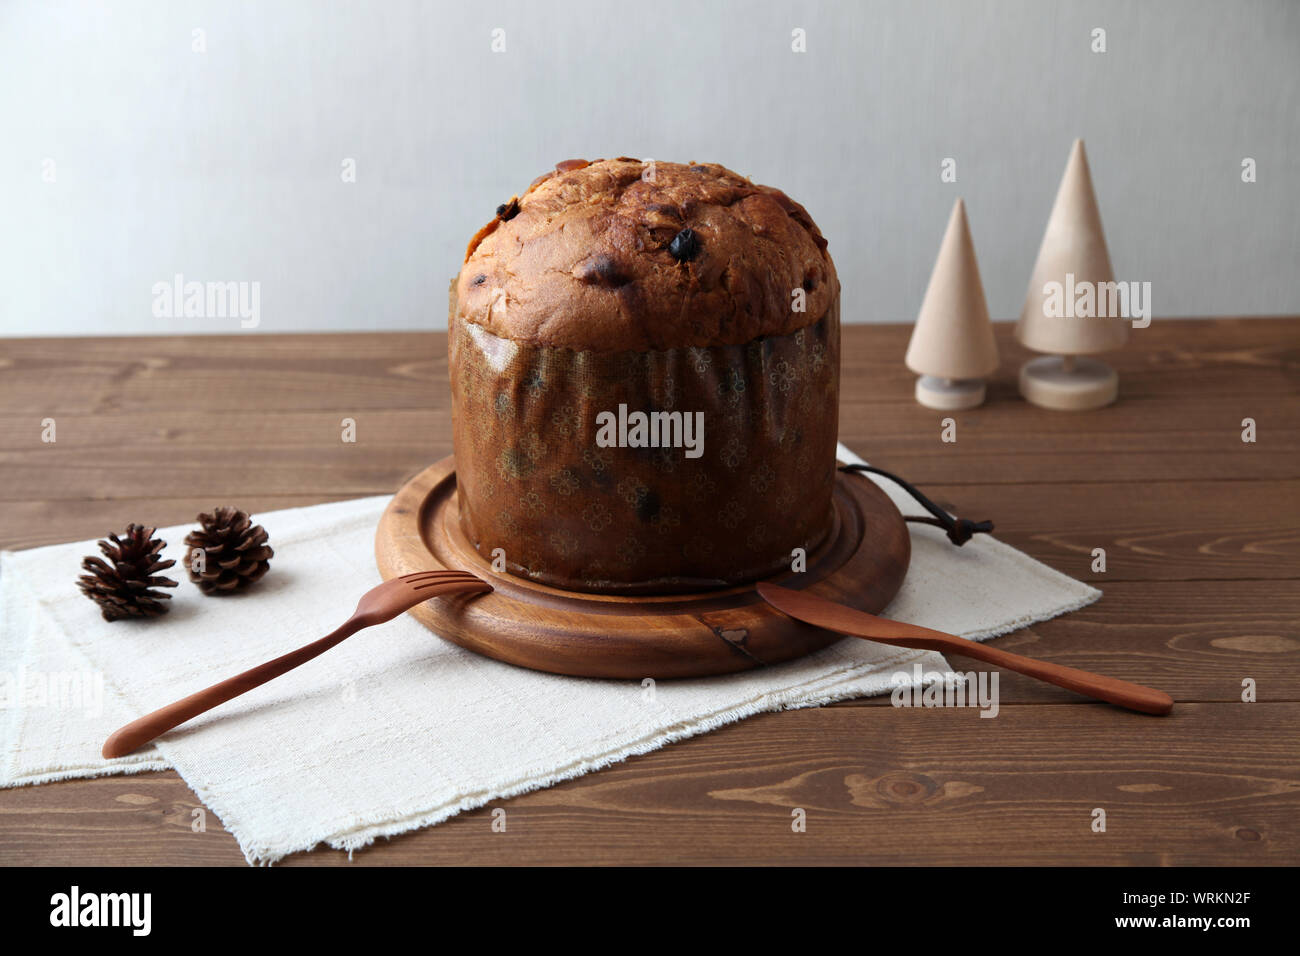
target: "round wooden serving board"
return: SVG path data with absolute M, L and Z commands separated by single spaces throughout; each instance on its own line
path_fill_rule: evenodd
M 415 476 L 393 498 L 381 519 L 376 536 L 376 560 L 384 580 L 411 572 L 445 568 L 471 571 L 494 585 L 494 592 L 481 595 L 458 595 L 430 600 L 409 612 L 436 634 L 486 656 L 533 669 L 576 676 L 631 679 L 695 677 L 730 673 L 797 658 L 837 642 L 842 636 L 791 619 L 763 602 L 751 585 L 679 595 L 623 596 L 566 591 L 495 571 L 466 538 L 459 522 L 453 457 L 448 457 Z M 902 584 L 910 560 L 910 540 L 904 520 L 889 498 L 870 479 L 839 473 L 834 494 L 835 524 L 825 543 L 808 557 L 806 572 L 785 572 L 769 580 L 873 613 L 883 610 Z

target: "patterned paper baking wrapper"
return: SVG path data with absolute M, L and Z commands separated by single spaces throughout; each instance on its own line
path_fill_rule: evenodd
M 811 553 L 831 529 L 837 433 L 840 325 L 838 300 L 822 318 L 792 334 L 760 338 L 742 345 L 606 352 L 527 346 L 495 335 L 466 320 L 452 320 L 449 340 L 458 500 L 463 531 L 486 560 L 499 548 L 510 573 L 569 590 L 621 593 L 663 593 L 733 585 L 765 576 L 792 562 L 797 547 Z M 702 455 L 692 458 L 683 447 L 602 447 L 599 414 L 619 414 L 620 405 L 629 413 L 703 414 Z

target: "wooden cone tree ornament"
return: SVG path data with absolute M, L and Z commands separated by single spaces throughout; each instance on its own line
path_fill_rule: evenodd
M 963 200 L 956 200 L 918 315 L 905 360 L 907 367 L 919 375 L 915 391 L 916 401 L 928 407 L 945 410 L 958 410 L 979 406 L 985 398 L 985 378 L 998 368 L 999 358 Z
M 1085 356 L 1122 347 L 1128 337 L 1128 324 L 1121 315 L 1105 315 L 1104 297 L 1097 292 L 1115 281 L 1083 142 L 1075 140 L 1045 231 L 1016 331 L 1017 339 L 1028 348 L 1048 355 L 1028 361 L 1019 372 L 1020 390 L 1026 400 L 1043 407 L 1064 410 L 1084 410 L 1102 407 L 1116 400 L 1119 376 L 1108 364 Z

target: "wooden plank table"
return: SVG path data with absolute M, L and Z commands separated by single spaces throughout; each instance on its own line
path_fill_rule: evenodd
M 915 405 L 902 359 L 907 326 L 850 327 L 844 333 L 842 437 L 853 448 L 972 518 L 993 518 L 1001 539 L 1106 592 L 1094 606 L 997 640 L 1000 647 L 1161 687 L 1179 702 L 1164 720 L 1132 716 L 1012 674 L 1002 674 L 1000 716 L 990 721 L 971 709 L 895 710 L 885 698 L 761 716 L 510 802 L 507 833 L 493 833 L 489 807 L 358 852 L 355 864 L 624 863 L 1300 864 L 1300 317 L 1279 319 L 1157 320 L 1111 359 L 1121 373 L 1121 402 L 1108 409 L 1075 415 L 1038 410 L 1017 399 L 1014 373 L 1027 355 L 999 325 L 1003 362 L 984 409 L 957 413 L 957 442 L 940 441 L 940 414 Z M 163 525 L 190 521 L 198 511 L 227 501 L 257 511 L 394 491 L 408 476 L 452 450 L 444 334 L 275 335 L 249 333 L 227 337 L 0 340 L 0 547 L 15 549 L 101 535 L 135 519 Z M 151 773 L 0 791 L 0 864 L 239 864 L 243 855 L 211 814 L 205 834 L 190 831 L 196 797 L 175 773 Z M 346 853 L 323 850 L 288 858 L 283 865 L 347 865 Z M 807 833 L 791 832 L 791 807 L 808 810 Z M 40 443 L 40 422 L 57 419 L 57 443 Z M 344 417 L 356 420 L 357 444 L 338 440 Z M 1258 683 L 1258 703 L 1240 702 L 1245 678 Z M 1242 443 L 1242 419 L 1257 421 L 1258 441 Z M 1105 834 L 1090 829 L 1095 806 L 1109 814 Z M 1106 550 L 1107 572 L 1092 574 L 1092 551 Z

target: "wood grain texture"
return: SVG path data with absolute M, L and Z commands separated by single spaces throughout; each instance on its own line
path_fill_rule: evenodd
M 464 813 L 432 829 L 382 841 L 353 856 L 357 865 L 677 864 L 1086 864 L 1199 865 L 1294 864 L 1300 855 L 1300 837 L 1294 824 L 1300 792 L 1299 704 L 1181 704 L 1159 721 L 1086 702 L 1074 705 L 1005 706 L 997 719 L 980 719 L 976 711 L 833 707 L 758 716 L 560 785 Z M 29 788 L 0 794 L 0 862 L 242 864 L 234 839 L 207 812 L 205 832 L 192 832 L 197 799 L 174 774 L 151 774 Z M 346 854 L 324 849 L 287 858 L 278 865 L 350 865 Z M 807 832 L 793 833 L 790 825 L 795 807 L 807 811 Z M 506 810 L 506 832 L 493 832 L 491 810 L 499 805 Z M 1091 832 L 1092 810 L 1107 810 L 1107 832 Z
M 998 639 L 994 645 L 1019 654 L 1159 686 L 1180 701 L 1233 703 L 1240 701 L 1243 681 L 1248 678 L 1263 684 L 1261 700 L 1300 700 L 1300 589 L 1293 582 L 1219 581 L 1163 582 L 1147 581 L 1111 582 L 1092 578 L 1104 591 L 1104 599 L 1076 612 L 1030 626 Z M 1003 671 L 1000 678 L 1002 700 L 1018 703 L 1068 703 L 1074 700 L 1068 692 Z M 884 697 L 849 702 L 843 706 L 890 706 Z
M 770 608 L 749 585 L 682 593 L 631 595 L 572 592 L 496 571 L 465 535 L 459 513 L 457 459 L 451 455 L 421 472 L 394 495 L 381 518 L 375 537 L 376 562 L 385 580 L 429 569 L 466 570 L 492 583 L 494 592 L 468 601 L 431 601 L 409 612 L 435 634 L 478 653 L 519 666 L 573 676 L 638 680 L 700 677 L 739 672 L 799 658 L 837 642 L 835 633 L 806 625 Z M 910 561 L 910 534 L 896 506 L 878 486 L 859 477 L 839 473 L 833 493 L 834 519 L 827 539 L 807 553 L 805 571 L 778 573 L 769 577 L 864 611 L 882 611 L 899 591 Z
M 1013 863 L 1300 864 L 1300 741 L 1300 319 L 1156 321 L 1108 359 L 1122 375 L 1119 403 L 1075 416 L 1033 408 L 1016 398 L 1015 373 L 1027 354 L 998 326 L 1002 361 L 984 408 L 956 414 L 958 442 L 940 442 L 940 415 L 911 402 L 913 376 L 901 365 L 909 331 L 905 326 L 845 327 L 841 433 L 852 448 L 971 518 L 994 518 L 1000 538 L 1106 592 L 1095 606 L 997 639 L 1003 649 L 1162 687 L 1178 701 L 1172 716 L 1154 721 L 1081 700 L 1057 688 L 1002 672 L 1000 716 L 981 720 L 975 711 L 894 709 L 885 698 L 759 717 L 507 803 L 507 833 L 492 833 L 488 807 L 356 853 L 354 864 L 477 863 Z M 19 548 L 100 535 L 131 520 L 179 524 L 219 502 L 256 511 L 393 491 L 451 448 L 444 336 L 438 334 L 248 335 L 217 337 L 0 341 L 0 547 Z M 174 773 L 60 783 L 0 792 L 0 863 L 243 863 L 234 841 L 208 812 L 205 832 L 192 832 L 198 800 Z M 323 850 L 290 858 L 285 865 L 348 865 L 346 854 Z M 808 832 L 791 833 L 790 809 L 808 810 Z M 1090 831 L 1091 810 L 1107 808 L 1108 832 Z M 1243 417 L 1257 420 L 1258 442 L 1240 442 Z M 44 417 L 57 421 L 57 443 L 39 442 Z M 357 421 L 357 443 L 338 440 L 345 416 Z M 1258 683 L 1259 703 L 1239 702 L 1246 677 Z M 1095 547 L 1106 548 L 1107 572 L 1090 570 Z

